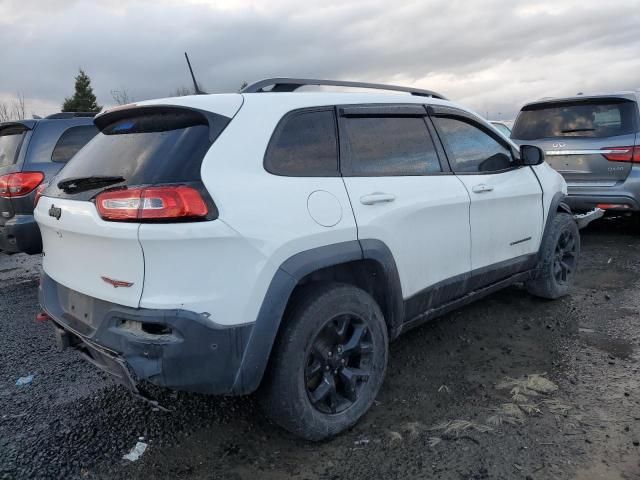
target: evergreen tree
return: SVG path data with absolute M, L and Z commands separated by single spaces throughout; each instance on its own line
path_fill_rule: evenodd
M 62 109 L 63 112 L 99 112 L 103 107 L 98 105 L 96 97 L 91 86 L 91 81 L 88 75 L 80 68 L 79 73 L 75 78 L 75 92 L 73 96 L 65 99 Z

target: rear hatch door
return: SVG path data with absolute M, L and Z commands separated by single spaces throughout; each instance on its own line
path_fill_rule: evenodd
M 547 162 L 562 175 L 570 186 L 613 186 L 627 178 L 632 166 L 631 160 L 638 122 L 638 109 L 636 103 L 628 99 L 611 97 L 597 97 L 569 101 L 545 102 L 526 106 L 519 114 L 511 137 L 520 144 L 532 144 L 538 146 L 544 150 Z M 627 153 L 623 147 L 630 147 Z
M 143 289 L 145 273 L 144 255 L 138 234 L 141 223 L 149 220 L 109 218 L 99 212 L 96 197 L 102 193 L 121 195 L 151 187 L 174 185 L 185 185 L 201 188 L 200 170 L 202 161 L 214 139 L 229 121 L 228 117 L 191 108 L 161 105 L 115 110 L 97 117 L 95 122 L 101 131 L 53 178 L 37 204 L 36 217 L 41 229 L 44 250 L 43 271 L 60 284 L 88 296 L 131 307 L 138 307 Z M 132 206 L 127 199 L 109 203 L 134 213 L 144 207 Z M 241 96 L 237 95 L 235 113 L 241 104 Z M 163 219 L 163 223 L 172 223 L 171 219 Z
M 144 259 L 138 239 L 138 224 L 132 223 L 108 222 L 101 219 L 94 204 L 90 201 L 61 198 L 42 197 L 39 201 L 35 213 L 41 232 L 43 244 L 43 270 L 55 281 L 73 290 L 89 296 L 131 307 L 137 307 L 142 291 L 144 276 Z M 89 307 L 82 308 L 78 307 L 78 311 L 90 311 Z

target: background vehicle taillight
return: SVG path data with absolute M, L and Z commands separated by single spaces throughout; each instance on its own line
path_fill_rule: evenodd
M 640 163 L 640 146 L 628 146 L 626 147 L 608 147 L 601 149 L 608 152 L 601 154 L 610 161 L 621 162 L 627 162 Z
M 104 220 L 117 221 L 133 221 L 142 222 L 147 221 L 196 220 L 206 218 L 209 211 L 207 204 L 198 190 L 192 187 L 181 185 L 176 186 L 159 186 L 131 188 L 105 191 L 96 196 L 96 206 L 99 214 Z
M 21 172 L 19 173 L 13 173 L 1 176 L 0 177 L 0 197 L 7 198 L 18 197 L 26 195 L 30 193 L 40 185 L 44 179 L 44 174 L 41 172 Z
M 39 200 L 42 195 L 42 194 L 47 187 L 49 185 L 45 184 L 40 184 L 36 189 L 34 200 L 34 207 L 37 206 Z

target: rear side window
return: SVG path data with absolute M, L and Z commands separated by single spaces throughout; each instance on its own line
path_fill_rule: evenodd
M 17 161 L 18 155 L 25 135 L 27 131 L 26 127 L 18 126 L 10 126 L 12 127 L 7 127 L 0 130 L 0 167 L 12 165 Z
M 202 181 L 200 173 L 202 161 L 212 143 L 210 136 L 210 122 L 218 122 L 216 130 L 221 131 L 230 119 L 226 117 L 213 114 L 208 118 L 198 112 L 180 109 L 167 109 L 150 113 L 142 113 L 135 116 L 119 119 L 103 127 L 101 131 L 73 157 L 57 177 L 55 184 L 65 179 L 97 176 L 122 177 L 123 181 L 117 183 L 117 187 Z M 90 199 L 96 192 L 88 194 L 66 194 L 54 185 L 54 192 L 47 192 L 59 196 L 85 196 Z
M 434 121 L 446 147 L 452 169 L 457 173 L 482 173 L 498 171 L 509 169 L 514 165 L 510 150 L 483 130 L 461 119 L 446 117 L 435 117 Z
M 634 102 L 617 99 L 605 99 L 601 100 L 578 101 L 570 102 L 532 105 L 524 108 L 519 114 L 513 129 L 512 138 L 523 140 L 533 140 L 545 138 L 568 137 L 576 137 L 599 138 L 630 134 L 634 133 L 637 128 L 637 107 Z
M 264 162 L 264 166 L 267 171 L 276 175 L 303 177 L 315 177 L 338 176 L 338 149 L 335 118 L 333 110 L 305 111 L 293 113 L 287 116 L 277 128 L 267 150 Z
M 424 119 L 420 117 L 368 117 L 345 117 L 344 124 L 345 134 L 350 160 L 350 176 L 412 176 L 440 172 L 441 168 L 435 148 Z
M 55 162 L 67 163 L 82 147 L 98 133 L 97 127 L 90 125 L 78 126 L 67 129 L 62 135 L 55 146 L 52 153 L 51 160 Z

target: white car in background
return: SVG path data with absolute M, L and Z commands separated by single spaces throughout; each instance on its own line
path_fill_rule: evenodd
M 524 282 L 532 294 L 555 299 L 567 293 L 575 276 L 580 246 L 579 230 L 564 202 L 566 183 L 544 160 L 538 147 L 516 147 L 477 115 L 431 91 L 384 85 L 280 78 L 256 82 L 239 93 L 151 100 L 115 109 L 94 118 L 100 133 L 63 169 L 39 198 L 35 212 L 45 247 L 39 301 L 54 322 L 60 346 L 76 346 L 91 362 L 113 374 L 136 393 L 140 379 L 175 389 L 217 394 L 247 394 L 257 390 L 268 415 L 287 430 L 310 440 L 325 439 L 352 426 L 371 406 L 384 379 L 390 341 L 417 325 L 513 283 Z M 295 92 L 306 85 L 370 88 L 372 93 Z

